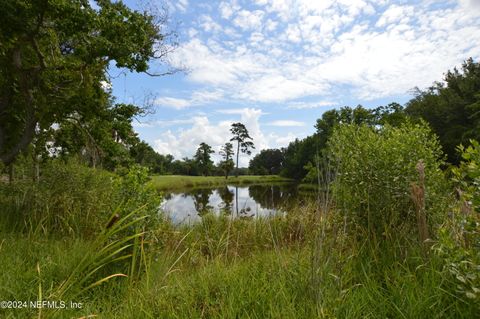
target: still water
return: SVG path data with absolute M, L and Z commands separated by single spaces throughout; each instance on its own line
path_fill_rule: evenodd
M 279 185 L 262 185 L 240 186 L 225 186 L 218 188 L 196 189 L 173 192 L 164 194 L 164 199 L 160 206 L 160 210 L 171 218 L 173 222 L 177 224 L 184 223 L 193 223 L 199 221 L 201 217 L 209 212 L 219 215 L 227 215 L 236 218 L 253 218 L 259 216 L 268 216 L 278 214 L 284 214 L 286 207 L 296 201 L 304 199 L 312 194 L 298 192 L 297 186 L 293 184 L 283 184 Z

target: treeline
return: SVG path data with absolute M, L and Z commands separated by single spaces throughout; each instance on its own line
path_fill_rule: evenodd
M 198 176 L 200 175 L 207 176 L 211 175 L 228 177 L 232 171 L 236 176 L 241 175 L 245 175 L 249 172 L 247 168 L 239 168 L 239 157 L 241 153 L 249 155 L 254 147 L 253 139 L 251 138 L 245 125 L 241 123 L 233 123 L 230 130 L 232 137 L 221 148 L 219 154 L 223 158 L 216 166 L 210 156 L 215 153 L 211 146 L 204 142 L 200 143 L 193 158 L 186 157 L 181 160 L 174 160 L 173 155 L 162 155 L 153 150 L 151 146 L 144 142 L 140 142 L 130 149 L 132 156 L 137 163 L 149 168 L 152 173 L 157 174 L 172 174 Z M 231 142 L 236 142 L 236 152 L 234 146 Z M 236 154 L 236 165 L 233 159 Z
M 468 145 L 470 140 L 480 140 L 480 64 L 471 58 L 464 62 L 460 70 L 456 69 L 446 72 L 443 82 L 436 82 L 429 88 L 425 90 L 415 89 L 415 97 L 403 106 L 397 103 L 393 103 L 372 109 L 367 109 L 360 105 L 354 108 L 348 107 L 326 111 L 317 121 L 315 126 L 316 130 L 314 134 L 303 139 L 297 139 L 289 144 L 286 148 L 263 150 L 250 161 L 249 169 L 252 174 L 280 174 L 287 177 L 310 182 L 315 182 L 317 177 L 317 164 L 320 158 L 324 158 L 328 140 L 331 136 L 336 126 L 344 124 L 359 124 L 377 128 L 387 125 L 398 127 L 407 122 L 413 122 L 426 121 L 438 138 L 448 163 L 458 164 L 460 159 L 456 149 L 459 144 Z

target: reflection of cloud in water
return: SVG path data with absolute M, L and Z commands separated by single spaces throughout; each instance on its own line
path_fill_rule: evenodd
M 232 195 L 232 203 L 226 203 L 221 196 L 226 190 L 221 194 L 217 189 L 207 191 L 211 192 L 208 198 L 208 205 L 213 213 L 217 215 L 225 214 L 225 209 L 231 209 L 229 213 L 233 218 L 238 217 L 269 216 L 282 212 L 275 209 L 264 208 L 261 204 L 257 202 L 250 196 L 248 187 L 240 187 L 228 186 L 228 190 Z M 196 222 L 201 219 L 195 205 L 195 197 L 190 193 L 172 194 L 164 199 L 159 208 L 170 217 L 175 224 Z M 238 198 L 234 195 L 238 189 Z M 236 204 L 238 201 L 238 211 Z M 197 194 L 200 190 L 196 190 Z
M 182 194 L 172 194 L 171 198 L 163 200 L 160 206 L 160 210 L 167 214 L 172 220 L 176 224 L 180 223 L 187 222 L 187 223 L 200 220 L 200 218 L 197 213 L 192 196 L 185 196 Z

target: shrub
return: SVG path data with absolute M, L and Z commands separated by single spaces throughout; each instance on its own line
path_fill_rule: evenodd
M 336 128 L 329 142 L 329 151 L 332 163 L 337 173 L 333 186 L 338 208 L 343 210 L 357 225 L 372 233 L 387 235 L 395 228 L 395 233 L 402 229 L 409 231 L 415 224 L 416 218 L 410 194 L 412 184 L 419 179 L 416 167 L 420 160 L 424 163 L 425 169 L 426 210 L 429 223 L 433 223 L 446 198 L 446 182 L 440 167 L 442 163 L 442 153 L 437 139 L 424 124 L 416 124 L 406 123 L 398 128 L 386 125 L 379 128 L 375 128 L 363 125 L 342 125 Z
M 31 233 L 42 232 L 46 234 L 71 235 L 85 237 L 92 237 L 104 229 L 113 211 L 118 211 L 122 216 L 141 207 L 142 214 L 156 215 L 156 209 L 160 201 L 158 194 L 146 184 L 147 172 L 135 166 L 121 176 L 99 169 L 88 168 L 75 162 L 66 163 L 55 160 L 44 165 L 41 176 L 37 184 L 29 179 L 18 179 L 12 183 L 0 183 L 0 204 L 2 211 L 8 219 L 3 224 L 10 229 L 23 231 Z
M 461 145 L 458 149 L 463 160 L 459 166 L 452 169 L 456 186 L 460 196 L 460 200 L 454 209 L 451 218 L 447 219 L 440 229 L 439 241 L 436 247 L 436 251 L 444 260 L 444 274 L 448 281 L 453 287 L 449 289 L 457 292 L 460 298 L 464 299 L 467 303 L 473 303 L 480 308 L 480 144 L 476 141 L 471 141 L 471 146 L 465 148 Z

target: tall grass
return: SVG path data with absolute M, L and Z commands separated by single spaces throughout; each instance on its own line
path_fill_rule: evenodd
M 453 250 L 463 246 L 441 238 L 449 235 L 448 230 L 455 229 L 462 235 L 457 223 L 439 230 L 430 224 L 434 250 L 443 252 L 424 256 L 415 227 L 401 223 L 387 224 L 372 237 L 371 230 L 351 216 L 347 206 L 339 200 L 337 188 L 328 189 L 342 172 L 329 161 L 317 164 L 319 189 L 326 190 L 311 202 L 290 207 L 288 213 L 267 218 L 238 219 L 206 213 L 200 222 L 192 225 L 175 225 L 157 213 L 158 195 L 148 183 L 146 172 L 136 168 L 117 176 L 81 167 L 65 167 L 57 169 L 59 176 L 71 169 L 73 177 L 59 187 L 62 177 L 44 174 L 37 185 L 22 184 L 2 185 L 1 200 L 10 219 L 0 219 L 0 296 L 5 300 L 62 300 L 82 303 L 82 309 L 0 309 L 0 318 L 78 318 L 92 316 L 104 318 L 394 318 L 476 318 L 479 306 L 465 295 L 477 286 L 465 285 L 459 292 L 457 275 L 464 276 L 471 275 L 471 268 L 461 268 L 461 261 L 472 261 L 471 250 L 462 250 L 457 255 Z M 349 207 L 379 207 L 390 203 L 375 196 L 364 198 L 353 194 L 363 202 Z M 42 197 L 65 201 L 69 204 L 51 207 L 37 200 Z M 427 208 L 434 199 L 444 202 L 439 192 L 428 192 Z M 389 212 L 401 216 L 413 214 L 414 202 L 405 206 L 407 211 Z M 402 204 L 411 199 L 408 184 L 401 183 L 405 193 Z M 366 176 L 373 164 L 357 174 Z M 418 172 L 413 171 L 411 182 L 418 181 Z M 445 218 L 446 212 L 439 210 L 437 218 Z M 370 181 L 370 192 L 379 184 Z M 92 203 L 82 203 L 88 196 L 92 196 Z M 417 227 L 417 219 L 407 218 Z M 447 275 L 457 269 L 456 276 Z M 96 178 L 101 180 L 97 183 L 90 182 Z M 70 194 L 76 189 L 81 194 Z

